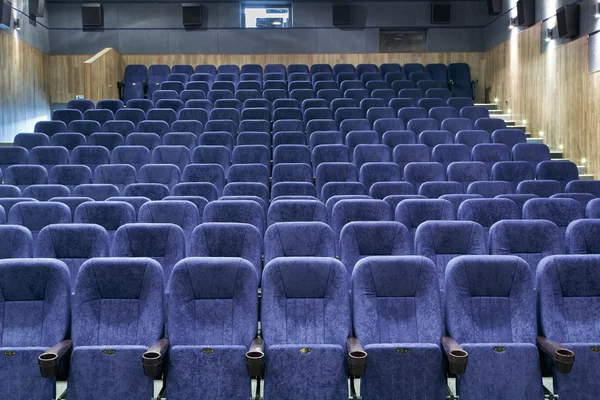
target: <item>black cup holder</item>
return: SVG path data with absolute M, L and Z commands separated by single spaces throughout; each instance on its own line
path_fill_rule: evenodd
M 251 376 L 256 377 L 262 375 L 262 369 L 264 362 L 264 353 L 258 350 L 255 350 L 246 352 L 246 362 L 248 373 Z
M 42 353 L 38 358 L 38 362 L 40 370 L 42 377 L 47 378 L 52 378 L 56 376 L 57 368 L 58 368 L 59 360 L 58 355 L 54 353 Z
M 152 377 L 156 377 L 160 375 L 162 367 L 162 357 L 160 353 L 152 351 L 147 351 L 142 356 L 142 362 L 144 370 L 144 375 Z
M 567 374 L 571 372 L 574 361 L 574 352 L 570 350 L 564 348 L 560 348 L 555 351 L 555 363 L 557 372 L 563 374 Z
M 448 352 L 449 370 L 452 374 L 460 375 L 465 373 L 467 363 L 468 359 L 468 352 L 461 349 L 453 349 Z
M 465 359 L 468 357 L 468 353 L 466 351 L 462 350 L 451 350 L 450 353 L 451 356 L 456 358 L 459 359 Z

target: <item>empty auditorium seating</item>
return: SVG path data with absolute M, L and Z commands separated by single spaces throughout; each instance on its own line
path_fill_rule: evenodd
M 264 243 L 264 261 L 265 265 L 275 258 L 286 257 L 335 257 L 335 245 L 334 234 L 331 228 L 326 223 L 315 221 L 307 222 L 278 222 L 270 225 L 265 234 Z M 284 201 L 277 203 L 286 203 Z

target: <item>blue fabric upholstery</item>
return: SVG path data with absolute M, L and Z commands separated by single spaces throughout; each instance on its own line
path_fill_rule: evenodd
M 110 197 L 119 196 L 120 192 L 116 186 L 109 184 L 82 184 L 84 185 L 79 185 L 73 189 L 72 195 L 78 197 L 87 197 L 91 198 L 96 201 L 103 201 Z
M 333 182 L 356 182 L 358 179 L 358 173 L 354 165 L 344 162 L 325 162 L 319 164 L 316 168 L 316 184 L 317 194 L 320 195 L 323 187 L 326 183 Z M 313 165 L 315 165 L 314 158 L 313 160 Z
M 53 184 L 46 184 L 44 185 L 31 185 L 24 189 L 23 193 L 23 197 L 33 198 L 39 201 L 47 201 L 51 198 L 56 197 L 69 197 L 71 194 L 68 187 L 63 185 Z
M 566 198 L 555 198 L 551 199 L 543 198 L 533 199 L 526 202 L 522 210 L 523 219 L 545 219 L 553 222 L 558 226 L 562 236 L 561 243 L 564 243 L 564 236 L 567 226 L 573 221 L 584 217 L 584 214 L 579 203 L 575 200 Z
M 48 258 L 57 259 L 65 263 L 70 273 L 71 285 L 72 290 L 75 290 L 75 285 L 79 270 L 82 264 L 89 259 L 96 257 L 109 257 L 109 239 L 108 234 L 104 228 L 98 225 L 90 224 L 69 224 L 55 224 L 44 227 L 38 234 L 35 256 L 37 258 Z
M 341 255 L 339 245 L 341 231 L 346 224 L 353 221 L 393 221 L 394 215 L 389 204 L 382 200 L 368 199 L 344 199 L 339 201 L 333 206 L 332 215 L 330 222 L 334 232 L 336 240 L 336 254 Z
M 64 204 L 69 208 L 71 212 L 71 216 L 74 217 L 77 207 L 81 204 L 87 202 L 91 202 L 95 200 L 89 197 L 54 197 L 48 200 L 50 202 L 56 202 Z
M 383 257 L 372 256 L 360 261 L 355 265 L 352 277 L 352 316 L 354 331 L 368 355 L 368 366 L 361 380 L 361 397 L 365 399 L 418 398 L 444 398 L 445 394 L 446 382 L 440 344 L 444 329 L 439 286 L 434 263 L 423 257 L 409 257 L 405 256 Z M 399 349 L 409 350 L 399 355 Z
M 312 152 L 312 164 L 315 174 L 318 167 L 321 163 L 345 163 L 350 161 L 350 153 L 347 146 L 340 144 L 323 144 L 315 147 Z
M 171 126 L 171 133 L 179 132 L 184 133 L 191 133 L 197 138 L 202 134 L 203 130 L 203 125 L 200 121 L 196 120 L 181 120 L 173 122 Z M 168 140 L 164 136 L 162 140 Z M 189 148 L 191 152 L 194 148 Z
M 278 197 L 283 196 L 311 196 L 316 198 L 317 194 L 315 186 L 311 183 L 305 182 L 280 182 L 275 184 L 274 184 L 271 190 L 271 198 L 272 200 Z
M 106 109 L 111 111 L 115 113 L 120 109 L 125 107 L 124 103 L 120 100 L 113 99 L 111 100 L 101 100 L 96 103 L 96 109 Z
M 423 223 L 427 221 L 440 220 L 455 220 L 455 213 L 452 205 L 448 200 L 434 199 L 406 199 L 399 202 L 395 209 L 395 221 L 400 223 L 408 229 L 411 251 L 414 247 L 416 230 Z
M 94 172 L 94 184 L 110 184 L 116 186 L 121 193 L 123 192 L 124 188 L 128 185 L 136 182 L 136 170 L 132 165 L 124 164 L 109 164 L 97 166 Z
M 312 170 L 309 164 L 299 164 L 285 163 L 281 163 L 273 166 L 272 179 L 273 186 L 274 185 L 280 182 L 304 182 L 313 183 L 313 175 Z
M 63 147 L 57 146 L 47 146 L 43 147 L 37 147 L 32 149 L 29 153 L 29 164 L 39 165 L 43 166 L 48 172 L 53 167 L 57 165 L 69 164 L 69 153 L 67 149 Z
M 134 167 L 137 172 L 143 165 L 149 164 L 151 160 L 150 150 L 143 146 L 131 146 L 120 146 L 114 149 L 111 154 L 111 164 L 128 164 Z M 103 170 L 105 166 L 101 166 L 102 170 Z
M 199 196 L 204 198 L 210 202 L 218 199 L 219 195 L 218 190 L 215 185 L 209 182 L 184 182 L 175 185 L 171 191 L 171 194 L 175 196 Z
M 492 176 L 492 169 L 496 162 L 510 162 L 510 149 L 506 145 L 499 143 L 481 143 L 475 145 L 472 150 L 472 161 L 480 161 L 485 163 L 488 169 L 488 173 Z
M 162 145 L 175 146 L 179 145 L 187 147 L 190 152 L 197 146 L 197 135 L 191 132 L 171 132 L 162 137 Z
M 550 151 L 547 145 L 540 143 L 518 143 L 513 146 L 511 156 L 513 161 L 524 161 L 529 162 L 532 166 L 535 171 L 537 166 L 540 162 L 550 160 Z
M 457 220 L 461 220 L 472 221 L 480 224 L 483 228 L 485 239 L 487 244 L 490 227 L 498 221 L 520 219 L 520 213 L 517 205 L 509 199 L 493 198 L 488 199 L 469 199 L 464 201 L 459 207 L 457 215 Z
M 262 236 L 265 230 L 265 224 L 262 207 L 257 202 L 246 200 L 238 200 L 236 201 L 223 201 L 211 202 L 205 207 L 203 217 L 204 222 L 233 222 L 250 224 L 256 228 Z
M 447 107 L 434 107 L 430 109 L 428 114 L 429 118 L 433 118 L 437 120 L 440 125 L 442 124 L 444 120 L 451 118 L 458 118 L 459 115 L 457 110 L 453 107 Z M 446 127 L 441 129 L 447 129 Z
M 427 131 L 438 130 L 440 127 L 438 121 L 434 119 L 430 118 L 414 118 L 407 122 L 407 130 L 413 131 L 416 135 L 420 135 L 422 132 Z
M 353 157 L 352 161 L 359 172 L 363 164 L 368 163 L 387 163 L 392 161 L 392 153 L 389 147 L 385 145 L 378 144 L 380 138 L 376 138 L 375 143 L 361 144 L 357 144 L 353 149 Z M 347 136 L 347 141 L 350 139 L 353 133 L 357 133 L 357 131 L 353 131 Z M 350 143 L 347 147 L 351 148 Z
M 164 136 L 169 130 L 170 125 L 168 122 L 161 120 L 151 120 L 150 119 L 139 122 L 137 126 L 137 131 L 141 132 L 157 134 L 160 137 Z M 172 113 L 171 116 L 172 119 Z
M 467 189 L 467 194 L 478 194 L 484 197 L 489 198 L 493 198 L 505 194 L 513 194 L 513 189 L 512 185 L 508 182 L 504 181 L 478 181 L 470 184 Z
M 92 183 L 92 174 L 89 167 L 81 165 L 59 165 L 54 167 L 49 171 L 48 180 L 49 184 L 57 184 L 66 186 L 71 191 L 78 185 Z
M 411 184 L 407 182 L 393 181 L 383 181 L 381 182 L 377 182 L 372 184 L 369 190 L 369 196 L 375 199 L 383 199 L 388 196 L 393 195 L 410 195 L 414 194 L 414 188 Z
M 37 357 L 67 337 L 70 320 L 70 286 L 68 270 L 62 262 L 56 260 L 42 259 L 27 260 L 23 259 L 0 260 L 0 288 L 3 313 L 0 324 L 3 333 L 1 346 L 3 354 L 12 356 L 2 358 L 0 366 L 0 383 L 5 393 L 10 393 L 9 397 L 20 400 L 31 399 L 54 399 L 56 395 L 56 378 L 47 379 L 41 377 Z
M 555 254 L 559 254 L 564 252 L 563 239 L 563 235 L 555 223 L 545 220 L 506 220 L 495 223 L 491 228 L 489 232 L 489 246 L 490 254 L 499 255 L 515 255 L 525 260 L 529 265 L 532 276 L 534 275 L 539 262 L 545 257 Z
M 462 255 L 488 255 L 488 250 L 482 226 L 476 223 L 469 221 L 449 221 L 439 220 L 437 221 L 425 221 L 419 225 L 416 231 L 415 238 L 415 254 L 426 257 L 433 261 L 436 266 L 442 294 L 442 303 L 444 300 L 444 289 L 443 284 L 447 266 L 452 259 Z
M 327 210 L 325 205 L 321 202 L 317 200 L 280 200 L 282 201 L 273 202 L 269 208 L 267 215 L 267 225 L 270 226 L 275 223 L 292 222 L 309 222 L 314 221 L 319 222 L 328 223 Z
M 130 121 L 136 126 L 146 118 L 145 110 L 138 108 L 129 108 L 118 110 L 115 115 L 115 120 Z M 151 108 L 151 103 L 150 106 Z
M 184 235 L 185 241 L 186 254 L 189 254 L 192 232 L 201 222 L 198 209 L 194 203 L 187 201 L 152 201 L 143 204 L 139 210 L 137 221 L 141 223 L 158 224 L 173 224 L 179 226 L 182 230 Z
M 409 162 L 404 169 L 404 180 L 411 183 L 414 187 L 417 194 L 422 183 L 430 181 L 446 181 L 446 170 L 441 163 L 427 162 Z
M 252 340 L 256 336 L 258 308 L 256 292 L 257 282 L 253 267 L 248 261 L 230 258 L 194 258 L 181 261 L 174 268 L 169 290 L 168 322 L 170 347 L 169 352 L 169 385 L 166 395 L 174 399 L 187 399 L 195 397 L 199 391 L 210 393 L 212 397 L 222 399 L 241 399 L 247 397 L 251 389 L 251 382 L 246 370 L 244 359 Z M 226 322 L 222 319 L 222 315 L 231 315 L 230 319 Z
M 274 149 L 273 156 L 273 166 L 282 163 L 309 164 L 310 166 L 311 162 L 311 154 L 307 146 L 301 145 L 281 145 Z M 268 157 L 270 160 L 270 155 Z
M 600 219 L 600 200 L 596 199 L 595 200 L 591 200 L 586 207 L 585 213 L 585 217 L 588 218 Z M 6 205 L 5 208 L 6 210 Z
M 225 146 L 218 146 L 202 145 L 194 149 L 192 156 L 192 162 L 199 164 L 219 164 L 223 169 L 226 175 L 231 163 L 231 151 Z
M 537 196 L 546 198 L 558 193 L 562 193 L 560 182 L 552 180 L 527 180 L 520 182 L 517 186 L 516 194 L 534 194 Z
M 455 136 L 459 132 L 463 130 L 473 130 L 473 121 L 467 118 L 448 118 L 441 122 L 441 129 L 446 130 L 450 132 Z
M 295 398 L 314 398 L 341 399 L 347 397 L 347 373 L 343 363 L 346 357 L 345 342 L 350 330 L 349 299 L 346 271 L 342 263 L 332 258 L 305 258 L 287 257 L 273 260 L 265 268 L 262 287 L 262 330 L 268 359 L 265 372 L 265 397 L 288 398 L 292 392 Z M 310 349 L 307 356 L 307 351 L 298 351 L 302 348 Z
M 457 133 L 455 137 L 456 143 L 464 144 L 468 147 L 470 151 L 478 144 L 485 144 L 490 143 L 491 134 L 484 130 L 462 130 Z
M 73 345 L 69 376 L 68 395 L 69 399 L 99 399 L 108 396 L 114 398 L 125 398 L 134 393 L 147 399 L 153 396 L 153 378 L 144 376 L 140 360 L 143 353 L 162 336 L 164 328 L 163 273 L 159 264 L 151 259 L 98 258 L 90 260 L 83 264 L 80 270 L 73 299 L 72 333 Z M 108 359 L 104 350 L 114 350 L 114 354 Z M 120 382 L 116 386 L 110 382 Z
M 364 184 L 367 189 L 371 188 L 373 184 L 380 182 L 397 181 L 401 181 L 402 176 L 401 170 L 397 164 L 392 162 L 369 162 L 361 166 L 360 171 L 360 181 Z
M 427 146 L 431 155 L 433 148 L 440 144 L 453 144 L 453 136 L 451 132 L 443 130 L 426 130 L 421 132 L 418 136 L 418 142 Z
M 209 182 L 215 185 L 215 186 L 220 197 L 225 184 L 225 174 L 223 168 L 217 164 L 189 164 L 184 170 L 181 178 L 182 182 Z
M 130 222 L 135 222 L 137 219 L 137 215 L 141 206 L 147 202 L 151 201 L 150 199 L 141 196 L 137 197 L 116 196 L 106 199 L 106 201 L 115 201 L 127 203 L 134 207 L 135 215 L 135 219 Z
M 478 119 L 483 118 L 489 118 L 489 112 L 486 107 L 480 106 L 465 106 L 460 109 L 459 114 L 460 118 L 466 118 L 470 119 L 475 123 Z
M 232 150 L 233 146 L 234 139 L 232 134 L 226 131 L 213 131 L 209 132 L 205 132 L 200 135 L 199 142 L 199 146 L 224 146 L 230 151 Z
M 525 202 L 529 200 L 534 198 L 538 198 L 538 196 L 537 195 L 529 194 L 502 194 L 495 197 L 500 198 L 504 198 L 512 200 L 517 206 L 519 210 L 519 218 L 521 218 L 523 206 L 524 206 Z
M 254 268 L 258 283 L 260 280 L 262 269 L 262 255 L 263 243 L 261 234 L 255 227 L 245 223 L 220 222 L 216 223 L 205 222 L 194 229 L 191 240 L 190 257 L 212 257 L 216 258 L 229 257 L 241 258 L 250 262 Z
M 455 181 L 462 183 L 464 188 L 464 191 L 467 192 L 468 187 L 472 182 L 479 181 L 487 181 L 489 178 L 485 163 L 473 161 L 474 162 L 455 162 L 450 164 L 447 169 L 448 180 Z
M 284 257 L 335 257 L 335 244 L 333 231 L 327 224 L 320 222 L 278 222 L 270 226 L 266 231 L 264 241 L 264 261 L 265 265 L 275 258 Z
M 102 226 L 107 232 L 109 236 L 109 243 L 112 244 L 115 232 L 121 226 L 130 223 L 136 222 L 136 211 L 132 205 L 125 202 L 117 201 L 109 201 L 105 202 L 86 202 L 77 207 L 73 220 L 74 223 L 85 224 L 96 224 Z
M 0 205 L 5 211 L 6 216 L 8 216 L 10 209 L 15 205 L 22 202 L 39 202 L 35 199 L 31 198 L 25 198 L 18 196 L 20 197 L 10 197 L 0 198 Z
M 447 144 L 443 143 L 435 146 L 432 151 L 431 156 L 431 161 L 441 163 L 446 169 L 451 162 L 465 161 L 471 161 L 471 151 L 466 145 L 462 144 Z
M 227 176 L 227 182 L 244 182 L 261 183 L 267 187 L 269 186 L 269 177 L 270 175 L 268 167 L 264 164 L 260 163 L 254 164 L 235 164 L 230 167 Z
M 29 258 L 33 257 L 33 241 L 31 232 L 27 228 L 16 225 L 0 225 L 0 236 L 2 239 L 0 242 L 0 259 L 21 258 Z
M 555 160 L 551 161 L 543 161 L 538 164 L 536 170 L 536 179 L 543 180 L 554 180 L 560 182 L 561 186 L 561 191 L 564 191 L 567 184 L 572 181 L 579 180 L 579 172 L 576 164 L 571 161 L 565 160 Z
M 483 198 L 483 196 L 476 194 L 447 194 L 440 196 L 440 200 L 441 199 L 449 201 L 452 205 L 454 211 L 454 215 L 456 215 L 460 206 L 464 201 L 468 199 Z M 520 210 L 519 212 L 519 219 L 520 217 Z
M 11 207 L 7 217 L 7 224 L 20 225 L 30 230 L 32 236 L 34 248 L 34 255 L 36 247 L 38 234 L 47 225 L 72 223 L 70 208 L 61 203 L 49 202 L 20 202 Z
M 146 148 L 151 151 L 153 150 L 161 144 L 161 137 L 155 133 L 141 132 L 132 132 L 125 140 L 125 144 L 128 146 L 142 146 Z
M 62 133 L 58 133 L 50 138 L 50 145 L 55 146 L 60 146 L 64 147 L 71 152 L 77 146 L 85 145 L 87 141 L 86 137 L 83 134 L 75 132 L 64 132 Z
M 68 126 L 68 130 L 64 131 L 74 132 L 78 132 L 82 134 L 88 138 L 92 133 L 97 132 L 101 132 L 101 125 L 98 121 L 82 120 L 75 120 L 70 122 Z
M 413 162 L 431 162 L 431 153 L 429 149 L 426 145 L 422 144 L 416 144 L 399 144 L 394 147 L 393 152 L 393 158 L 394 162 L 398 164 L 404 175 L 404 171 L 407 164 Z M 414 133 L 413 136 L 414 139 Z
M 89 146 L 76 146 L 71 153 L 70 160 L 70 164 L 79 164 L 88 166 L 93 173 L 95 169 L 98 165 L 110 163 L 110 153 L 108 149 L 104 147 L 100 146 Z
M 17 146 L 4 146 L 0 148 L 0 165 L 1 171 L 4 175 L 8 167 L 19 164 L 28 164 L 29 160 L 29 154 L 26 148 Z
M 506 123 L 503 119 L 497 118 L 487 118 L 483 117 L 485 118 L 480 118 L 475 121 L 474 125 L 474 129 L 487 131 L 490 135 L 497 130 L 506 129 Z
M 157 146 L 152 152 L 152 163 L 159 164 L 172 164 L 177 166 L 181 172 L 187 166 L 190 162 L 190 152 L 188 148 L 184 146 Z
M 169 189 L 166 185 L 155 183 L 137 183 L 126 186 L 122 194 L 129 197 L 135 196 L 139 196 L 146 197 L 153 201 L 157 200 L 161 200 L 165 197 L 169 195 Z
M 536 341 L 536 304 L 533 280 L 526 262 L 516 257 L 508 256 L 471 256 L 454 259 L 448 265 L 445 279 L 447 326 L 449 334 L 469 353 L 469 363 L 465 374 L 457 376 L 457 391 L 460 397 L 467 398 L 540 398 L 544 395 Z M 499 381 L 497 374 L 500 370 L 504 378 Z M 498 347 L 502 347 L 505 351 L 499 351 Z M 489 324 L 493 318 L 494 325 Z
M 391 131 L 400 131 L 405 129 L 404 123 L 394 115 L 394 117 L 390 118 L 381 118 L 374 121 L 373 125 L 373 129 L 378 132 L 380 136 L 383 136 L 386 132 Z
M 571 222 L 567 228 L 565 235 L 565 238 L 567 253 L 572 254 L 600 254 L 600 221 L 596 219 L 584 220 L 582 219 Z
M 291 144 L 302 145 L 307 146 L 307 140 L 306 136 L 303 132 L 299 131 L 282 131 L 277 133 L 273 137 L 273 147 L 275 148 L 281 145 Z
M 237 146 L 244 145 L 262 145 L 268 148 L 272 147 L 271 146 L 271 137 L 269 133 L 255 131 L 241 131 L 237 137 Z
M 179 168 L 175 165 L 169 164 L 148 164 L 139 169 L 137 176 L 139 183 L 159 183 L 165 185 L 170 189 L 181 180 Z
M 360 182 L 327 182 L 323 187 L 321 193 L 321 200 L 326 203 L 331 197 L 339 196 L 344 195 L 367 195 L 368 191 L 364 184 Z
M 596 197 L 600 197 L 600 181 L 596 180 L 575 180 L 577 181 L 572 181 L 567 184 L 565 188 L 565 193 L 588 193 L 593 195 Z
M 566 198 L 575 200 L 581 205 L 582 215 L 584 215 L 588 203 L 597 198 L 591 194 L 587 193 L 558 193 L 551 196 L 550 198 Z
M 339 240 L 340 244 L 340 259 L 346 268 L 348 275 L 348 281 L 350 282 L 355 266 L 358 261 L 366 257 L 379 256 L 392 256 L 407 255 L 411 254 L 412 246 L 408 229 L 403 225 L 397 222 L 389 221 L 354 221 L 346 224 L 341 231 Z
M 4 177 L 4 183 L 10 185 L 17 186 L 22 192 L 27 186 L 39 184 L 47 184 L 47 172 L 44 167 L 36 165 L 14 165 L 9 167 L 5 170 Z
M 492 133 L 492 143 L 505 144 L 509 149 L 510 152 L 516 144 L 521 143 L 527 143 L 527 139 L 525 134 L 522 130 L 512 129 L 498 129 Z
M 525 161 L 499 161 L 492 166 L 491 173 L 491 180 L 496 181 L 506 181 L 510 183 L 514 192 L 515 192 L 519 183 L 526 180 L 533 180 L 535 176 L 535 171 L 531 164 Z
M 560 374 L 553 368 L 554 393 L 563 398 L 592 398 L 600 395 L 597 385 L 593 384 L 598 376 L 598 369 L 594 367 L 597 363 L 597 354 L 593 349 L 598 342 L 593 333 L 596 329 L 598 317 L 595 305 L 598 297 L 598 255 L 586 256 L 556 256 L 548 257 L 540 263 L 536 278 L 538 293 L 539 327 L 543 335 L 574 352 L 576 360 L 570 374 Z
M 64 122 L 66 128 L 72 121 L 77 120 L 83 120 L 83 114 L 81 111 L 74 109 L 57 109 L 52 112 L 52 121 L 59 121 Z
M 13 146 L 23 147 L 28 150 L 30 150 L 38 146 L 48 146 L 50 145 L 48 136 L 43 133 L 18 133 L 14 138 L 13 142 Z
M 102 125 L 106 122 L 114 119 L 114 114 L 112 111 L 105 109 L 96 109 L 90 110 L 85 111 L 83 115 L 85 120 L 95 121 Z
M 429 182 L 424 182 L 419 188 L 418 194 L 426 197 L 431 199 L 435 199 L 447 194 L 464 194 L 464 189 L 462 184 L 458 182 L 452 181 L 431 181 Z
M 40 121 L 35 124 L 34 128 L 34 132 L 39 133 L 44 133 L 50 137 L 57 133 L 67 132 L 67 124 L 62 121 Z

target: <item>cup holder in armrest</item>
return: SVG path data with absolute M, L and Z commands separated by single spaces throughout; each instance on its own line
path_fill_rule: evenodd
M 145 376 L 155 377 L 159 375 L 161 371 L 162 361 L 162 357 L 160 353 L 153 351 L 147 351 L 142 356 L 142 360 L 144 371 Z
M 563 374 L 567 374 L 571 372 L 573 366 L 574 360 L 574 352 L 565 348 L 561 348 L 556 350 L 554 358 L 555 363 L 557 372 Z
M 57 354 L 53 353 L 42 353 L 38 358 L 38 362 L 40 370 L 42 377 L 47 378 L 52 378 L 56 376 L 56 374 L 59 362 L 59 358 Z
M 263 352 L 258 350 L 253 350 L 246 353 L 246 361 L 247 369 L 249 376 L 256 377 L 260 376 L 262 373 L 262 369 L 265 361 Z

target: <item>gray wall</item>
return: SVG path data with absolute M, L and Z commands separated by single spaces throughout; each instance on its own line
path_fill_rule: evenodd
M 29 12 L 29 0 L 11 0 L 12 6 L 20 11 L 12 10 L 13 19 L 19 19 L 21 28 L 19 31 L 12 28 L 0 28 L 1 30 L 6 32 L 45 52 L 49 52 L 49 32 L 46 26 L 48 19 L 48 9 L 46 9 L 45 18 L 41 18 L 37 19 L 37 24 L 34 20 L 30 20 L 27 15 Z
M 332 2 L 299 2 L 293 4 L 293 28 L 280 30 L 240 29 L 240 4 L 235 2 L 219 3 L 203 3 L 205 8 L 205 26 L 203 30 L 185 31 L 182 27 L 182 11 L 180 3 L 162 2 L 147 4 L 128 2 L 104 3 L 104 32 L 84 32 L 81 28 L 80 4 L 75 3 L 48 3 L 47 7 L 50 30 L 50 53 L 55 54 L 87 54 L 94 53 L 106 47 L 112 47 L 124 54 L 212 53 L 233 54 L 274 53 L 312 53 L 379 52 L 379 29 L 385 28 L 426 31 L 425 51 L 483 51 L 485 46 L 483 27 L 489 20 L 485 1 L 458 1 L 452 3 L 452 25 L 430 25 L 430 1 L 412 2 L 354 2 L 356 25 L 350 29 L 337 29 L 332 26 Z

